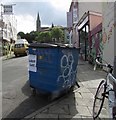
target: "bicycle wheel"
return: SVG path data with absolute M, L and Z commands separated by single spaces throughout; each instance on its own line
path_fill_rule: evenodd
M 99 115 L 103 106 L 104 101 L 105 97 L 106 96 L 102 94 L 106 92 L 106 81 L 104 80 L 102 80 L 99 85 L 96 92 L 93 105 L 93 119 L 96 119 Z

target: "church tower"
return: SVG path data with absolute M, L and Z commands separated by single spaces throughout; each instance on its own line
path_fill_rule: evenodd
M 38 13 L 36 23 L 36 31 L 39 32 L 41 31 L 41 23 L 39 15 L 39 11 Z

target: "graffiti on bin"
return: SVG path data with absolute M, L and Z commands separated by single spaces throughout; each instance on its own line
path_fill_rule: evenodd
M 57 81 L 59 86 L 64 88 L 69 87 L 70 87 L 74 84 L 76 77 L 77 69 L 74 70 L 73 66 L 74 64 L 74 58 L 72 54 L 73 53 L 68 53 L 66 56 L 66 54 L 62 56 L 60 63 L 61 70 L 61 74 L 58 78 Z

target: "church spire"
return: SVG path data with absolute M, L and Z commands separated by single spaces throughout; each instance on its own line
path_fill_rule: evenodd
M 38 12 L 36 24 L 36 31 L 38 31 L 38 33 L 41 29 L 41 23 L 40 19 L 39 12 Z
M 51 27 L 53 28 L 54 26 L 53 22 Z
M 37 15 L 37 20 L 40 20 L 39 11 Z

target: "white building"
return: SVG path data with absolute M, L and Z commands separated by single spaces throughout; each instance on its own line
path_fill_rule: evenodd
M 14 15 L 3 15 L 3 24 L 5 25 L 1 26 L 4 28 L 1 28 L 0 34 L 1 32 L 0 37 L 0 38 L 3 37 L 3 41 L 4 40 L 8 42 L 11 42 L 11 40 L 16 41 L 17 39 L 17 21 Z
M 5 49 L 5 52 L 7 48 L 7 51 L 10 50 L 12 46 L 12 44 L 13 42 L 14 44 L 17 39 L 17 21 L 15 17 L 15 15 L 13 15 L 12 11 L 9 12 L 9 11 L 8 12 L 10 13 L 5 13 L 8 11 L 4 11 L 6 10 L 10 10 L 9 9 L 5 9 L 4 6 L 6 5 L 1 5 L 0 14 L 1 12 L 0 19 L 0 41 L 2 41 L 3 50 L 3 54 Z M 10 4 L 9 6 L 7 4 L 6 7 L 10 7 L 12 8 Z M 8 49 L 9 47 L 10 49 Z M 12 10 L 11 8 L 10 11 L 11 9 Z

